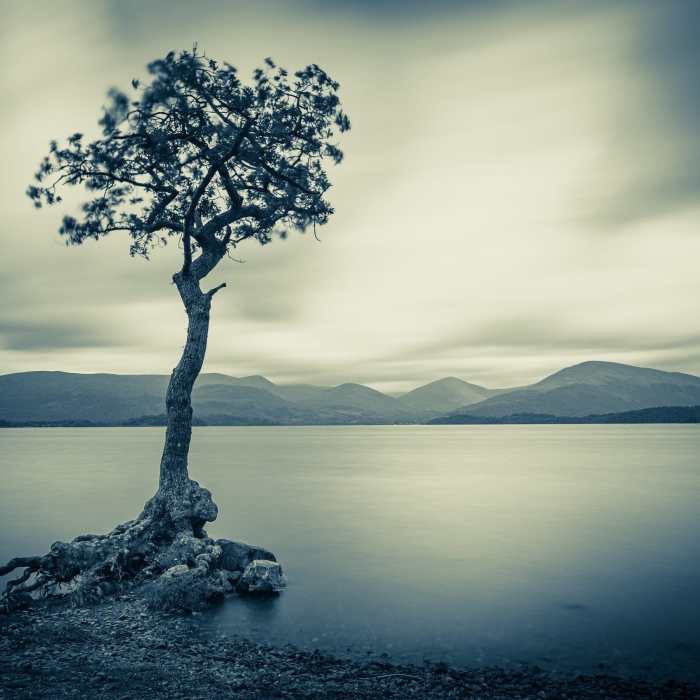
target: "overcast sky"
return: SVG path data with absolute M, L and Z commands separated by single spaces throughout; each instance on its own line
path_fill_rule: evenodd
M 363 383 L 385 391 L 401 391 L 449 375 L 492 388 L 528 384 L 566 366 L 596 358 L 700 375 L 700 2 L 605 2 L 346 0 L 116 0 L 0 1 L 0 153 L 0 373 L 34 370 L 166 374 L 177 363 L 187 320 L 170 278 L 181 262 L 175 245 L 155 252 L 150 262 L 129 258 L 126 235 L 66 249 L 57 232 L 64 211 L 57 207 L 36 212 L 24 193 L 50 141 L 80 131 L 93 136 L 108 87 L 128 88 L 133 77 L 147 78 L 145 64 L 171 50 L 190 48 L 195 41 L 212 58 L 234 64 L 245 77 L 268 56 L 291 71 L 316 62 L 341 84 L 340 96 L 354 128 L 341 139 L 346 161 L 329 169 L 336 214 L 315 240 L 311 234 L 238 248 L 243 264 L 225 260 L 211 275 L 211 287 L 223 281 L 229 286 L 214 299 L 209 347 L 204 369 L 238 376 L 261 374 L 278 383 Z

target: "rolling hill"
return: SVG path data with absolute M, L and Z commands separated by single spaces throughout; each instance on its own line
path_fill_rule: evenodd
M 196 386 L 192 395 L 193 414 L 209 425 L 243 424 L 312 424 L 321 422 L 321 417 L 314 411 L 284 399 L 265 389 L 243 384 L 206 384 L 202 386 Z
M 356 384 L 344 384 L 337 387 L 323 387 L 308 385 L 278 386 L 261 376 L 239 378 L 213 373 L 200 375 L 193 390 L 192 401 L 196 422 L 214 425 L 275 425 L 415 422 L 427 416 L 406 407 L 396 400 L 370 388 Z M 74 423 L 116 425 L 128 423 L 136 425 L 160 425 L 164 422 L 165 396 L 169 377 L 165 375 L 76 374 L 61 372 L 27 372 L 0 376 L 0 420 L 9 423 Z
M 199 424 L 220 425 L 301 425 L 386 424 L 426 422 L 434 418 L 467 416 L 463 422 L 512 416 L 530 416 L 524 422 L 551 422 L 554 418 L 614 414 L 659 407 L 700 406 L 700 378 L 692 375 L 597 361 L 583 363 L 557 372 L 531 386 L 502 390 L 490 390 L 449 376 L 394 398 L 360 384 L 347 383 L 334 387 L 306 385 L 279 386 L 261 376 L 237 377 L 213 373 L 199 375 L 192 396 L 195 421 Z M 160 425 L 164 423 L 165 399 L 168 377 L 164 375 L 75 374 L 62 372 L 27 372 L 0 376 L 0 424 L 45 424 Z
M 299 403 L 307 407 L 322 413 L 334 414 L 348 423 L 396 423 L 416 422 L 420 414 L 403 405 L 396 399 L 368 387 L 352 383 L 346 383 L 299 399 Z
M 161 375 L 76 374 L 72 373 L 39 371 L 0 376 L 0 419 L 17 422 L 38 421 L 83 420 L 106 423 L 118 423 L 140 415 L 161 413 L 165 411 L 164 399 L 169 377 Z
M 500 417 L 518 414 L 543 414 L 555 416 L 582 416 L 618 413 L 662 406 L 691 406 L 700 404 L 700 378 L 693 375 L 636 367 L 611 362 L 591 361 L 566 368 L 528 387 L 513 390 L 486 399 L 454 412 L 486 417 Z
M 448 377 L 430 383 L 413 390 L 401 396 L 398 400 L 407 408 L 426 413 L 443 413 L 480 402 L 494 394 L 494 392 L 477 385 L 471 384 L 454 377 Z

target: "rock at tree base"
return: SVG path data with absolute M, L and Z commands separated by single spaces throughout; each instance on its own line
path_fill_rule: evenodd
M 228 581 L 234 585 L 240 580 L 242 573 L 241 571 L 236 571 L 230 572 L 232 571 L 223 570 L 226 576 Z
M 243 572 L 254 560 L 263 560 L 271 562 L 277 562 L 275 555 L 270 551 L 263 548 L 249 545 L 244 543 L 224 539 L 220 539 L 215 542 L 221 549 L 222 553 L 220 561 L 220 567 L 232 572 L 238 571 Z
M 227 589 L 227 580 L 223 571 L 215 570 L 210 572 L 200 567 L 190 568 L 182 563 L 167 570 L 149 586 L 146 595 L 146 602 L 151 609 L 160 610 L 199 610 L 218 599 L 222 598 Z
M 268 560 L 256 560 L 247 566 L 236 587 L 236 592 L 240 594 L 254 595 L 263 594 L 277 594 L 287 586 L 287 579 L 282 570 L 282 567 L 276 562 Z

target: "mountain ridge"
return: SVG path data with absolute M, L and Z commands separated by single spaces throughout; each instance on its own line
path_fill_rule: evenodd
M 533 385 L 493 391 L 451 376 L 426 384 L 396 398 L 360 384 L 346 383 L 334 387 L 299 384 L 278 386 L 263 376 L 234 377 L 215 373 L 200 374 L 193 390 L 192 398 L 195 420 L 203 424 L 234 425 L 311 425 L 425 423 L 441 416 L 471 415 L 473 419 L 495 419 L 515 415 L 536 415 L 562 417 L 601 415 L 665 406 L 700 406 L 700 376 L 600 361 L 589 361 L 557 371 Z M 15 424 L 100 424 L 105 425 L 156 424 L 164 413 L 168 375 L 79 374 L 63 372 L 39 371 L 0 375 L 0 421 Z
M 509 391 L 486 399 L 478 405 L 460 408 L 454 413 L 470 413 L 476 416 L 489 417 L 499 417 L 518 414 L 545 414 L 557 416 L 582 416 L 624 412 L 662 406 L 690 406 L 700 404 L 700 378 L 693 375 L 601 361 L 587 361 L 561 370 L 530 386 Z

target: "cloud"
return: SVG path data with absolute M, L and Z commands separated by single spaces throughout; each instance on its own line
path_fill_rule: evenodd
M 610 94 L 609 117 L 599 159 L 586 189 L 589 195 L 585 203 L 592 226 L 604 231 L 614 231 L 638 221 L 660 217 L 678 210 L 696 206 L 700 200 L 700 82 L 696 79 L 700 68 L 700 4 L 690 1 L 681 0 L 665 3 L 641 2 L 626 12 L 635 29 L 621 47 L 621 60 L 625 67 L 624 78 L 616 80 Z
M 58 349 L 77 348 L 112 347 L 120 343 L 119 339 L 114 337 L 107 337 L 97 329 L 86 324 L 76 324 L 69 319 L 55 324 L 44 320 L 34 322 L 4 321 L 0 320 L 0 335 L 5 350 L 26 352 L 43 351 Z
M 267 375 L 274 380 L 336 384 L 354 380 L 397 392 L 450 374 L 491 386 L 524 384 L 583 359 L 614 359 L 700 373 L 700 329 L 697 311 L 700 207 L 696 196 L 700 158 L 697 4 L 688 2 L 604 2 L 342 3 L 214 0 L 202 3 L 68 0 L 60 6 L 46 2 L 16 4 L 3 23 L 0 144 L 5 160 L 0 177 L 0 294 L 0 372 L 33 369 L 167 373 L 173 367 L 184 340 L 185 317 L 170 277 L 182 262 L 176 244 L 155 252 L 150 262 L 128 258 L 128 240 L 118 236 L 65 249 L 56 231 L 63 210 L 34 211 L 23 193 L 51 139 L 94 129 L 108 88 L 146 75 L 146 62 L 195 41 L 213 57 L 233 62 L 244 79 L 269 54 L 291 71 L 315 61 L 341 82 L 341 97 L 354 126 L 342 139 L 346 162 L 330 171 L 335 217 L 319 233 L 321 245 L 308 235 L 234 251 L 246 264 L 223 261 L 206 283 L 229 285 L 215 297 L 205 371 Z M 66 199 L 68 209 L 81 201 L 76 192 Z

